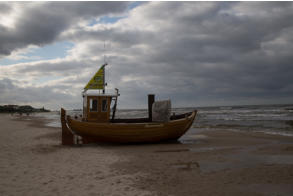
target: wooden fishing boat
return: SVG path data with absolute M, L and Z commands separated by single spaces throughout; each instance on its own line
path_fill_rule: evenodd
M 148 108 L 149 114 L 148 118 L 120 119 L 116 119 L 115 116 L 117 101 L 119 94 L 117 88 L 115 94 L 106 94 L 104 87 L 104 69 L 105 65 L 103 65 L 101 69 L 98 71 L 86 87 L 96 89 L 102 88 L 103 92 L 101 93 L 83 91 L 83 113 L 82 118 L 74 118 L 66 115 L 66 111 L 62 108 L 61 109 L 62 139 L 62 145 L 70 145 L 78 143 L 108 142 L 123 143 L 142 143 L 159 142 L 169 140 L 176 140 L 182 136 L 191 126 L 195 118 L 197 111 L 195 110 L 188 113 L 176 115 L 170 115 L 171 107 L 170 101 L 160 102 L 155 102 L 155 98 L 154 95 L 148 95 Z M 101 82 L 100 78 L 92 80 L 98 76 L 102 78 L 102 84 L 96 82 Z M 114 103 L 112 110 L 110 108 L 112 103 Z
M 133 123 L 130 119 L 117 119 L 117 122 L 101 123 L 89 122 L 78 120 L 73 119 L 69 116 L 65 121 L 65 110 L 61 110 L 63 121 L 67 125 L 63 125 L 65 129 L 70 129 L 73 133 L 82 137 L 87 141 L 106 142 L 131 143 L 136 143 L 157 142 L 169 140 L 176 140 L 182 136 L 191 126 L 196 115 L 196 111 L 191 112 L 186 114 L 173 116 L 169 122 L 164 122 L 160 123 L 156 122 L 148 122 L 148 119 L 133 119 Z

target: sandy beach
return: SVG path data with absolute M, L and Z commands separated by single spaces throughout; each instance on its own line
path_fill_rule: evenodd
M 185 143 L 170 143 L 135 145 L 96 144 L 78 146 L 60 146 L 61 129 L 46 127 L 44 119 L 33 117 L 19 117 L 1 113 L 0 124 L 0 195 L 145 195 L 289 195 L 293 195 L 293 137 L 289 137 L 256 133 L 246 133 L 227 131 L 206 131 L 195 134 Z

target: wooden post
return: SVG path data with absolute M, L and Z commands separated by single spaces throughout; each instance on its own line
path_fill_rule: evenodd
M 69 129 L 68 128 L 66 124 L 66 120 L 65 119 L 66 115 L 66 111 L 62 108 L 61 109 L 61 114 L 60 119 L 61 117 L 62 131 L 62 145 L 74 145 L 74 140 L 73 135 Z
M 152 106 L 155 100 L 155 95 L 153 94 L 149 94 L 148 97 L 148 107 L 149 117 L 149 121 L 152 121 Z

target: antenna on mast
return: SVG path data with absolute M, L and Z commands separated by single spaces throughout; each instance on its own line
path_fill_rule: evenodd
M 104 40 L 104 64 L 106 64 L 106 53 L 105 55 L 106 51 L 106 42 Z

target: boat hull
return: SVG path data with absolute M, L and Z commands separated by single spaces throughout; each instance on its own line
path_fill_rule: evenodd
M 134 123 L 104 123 L 86 122 L 73 119 L 69 117 L 64 122 L 69 129 L 71 131 L 75 134 L 85 138 L 88 138 L 96 142 L 104 142 L 127 143 L 148 143 L 159 142 L 169 140 L 176 140 L 182 136 L 191 126 L 194 120 L 196 115 L 196 110 L 185 117 L 167 122 L 161 123 L 154 122 Z

